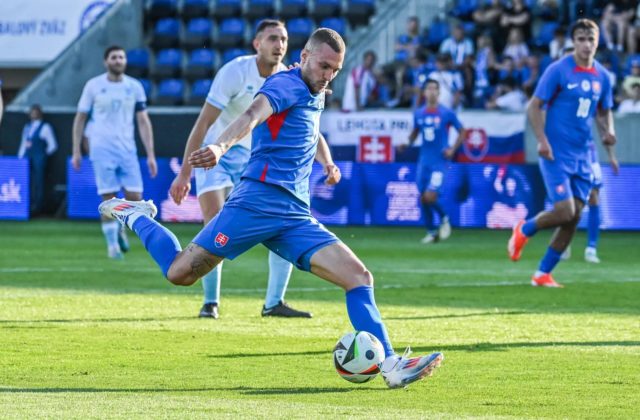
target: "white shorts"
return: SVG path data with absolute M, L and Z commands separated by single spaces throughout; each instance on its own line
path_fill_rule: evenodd
M 250 150 L 240 146 L 234 146 L 224 154 L 218 165 L 208 170 L 200 168 L 195 168 L 196 187 L 198 197 L 207 192 L 234 187 L 239 181 L 248 163 L 250 155 Z
M 143 184 L 138 157 L 134 154 L 118 157 L 120 158 L 108 157 L 103 157 L 99 159 L 92 160 L 92 162 L 98 194 L 102 195 L 119 192 L 122 188 L 129 192 L 143 193 Z

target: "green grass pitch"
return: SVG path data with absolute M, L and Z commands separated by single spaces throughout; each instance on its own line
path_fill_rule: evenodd
M 135 237 L 124 261 L 108 261 L 99 223 L 39 221 L 26 223 L 0 222 L 0 417 L 5 418 L 360 418 L 638 418 L 640 414 L 640 233 L 604 232 L 599 253 L 604 263 L 592 266 L 581 260 L 585 237 L 579 233 L 573 247 L 573 258 L 559 266 L 554 275 L 567 286 L 558 290 L 531 288 L 528 281 L 549 239 L 545 232 L 532 239 L 520 263 L 511 263 L 506 256 L 507 231 L 455 230 L 450 240 L 433 246 L 420 246 L 421 229 L 337 228 L 333 230 L 362 258 L 376 278 L 376 298 L 397 351 L 410 344 L 416 354 L 443 350 L 446 360 L 434 376 L 403 390 L 387 390 L 381 378 L 362 385 L 345 382 L 333 371 L 331 351 L 339 336 L 350 330 L 342 290 L 305 273 L 294 271 L 287 298 L 294 306 L 314 312 L 313 320 L 262 319 L 260 313 L 266 285 L 267 253 L 261 246 L 224 265 L 220 320 L 196 319 L 202 296 L 200 283 L 186 289 L 169 285 Z M 197 225 L 172 225 L 184 246 L 197 231 Z

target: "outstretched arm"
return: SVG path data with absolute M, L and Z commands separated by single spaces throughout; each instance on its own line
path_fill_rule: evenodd
M 225 152 L 235 144 L 251 132 L 255 127 L 263 122 L 273 114 L 273 109 L 267 98 L 262 94 L 258 94 L 248 109 L 230 124 L 213 144 L 195 151 L 189 156 L 188 163 L 194 167 L 209 168 L 218 164 L 220 159 Z
M 333 161 L 328 143 L 322 134 L 323 133 L 319 133 L 319 139 L 315 158 L 323 167 L 323 171 L 326 176 L 325 184 L 330 185 L 334 185 L 338 183 L 341 178 L 341 174 L 339 169 Z
M 206 102 L 205 102 L 197 119 L 189 135 L 184 152 L 181 170 L 172 183 L 169 191 L 170 195 L 176 204 L 180 204 L 189 193 L 191 186 L 191 178 L 192 166 L 189 162 L 189 156 L 201 147 L 207 132 L 211 125 L 215 123 L 222 111 L 218 108 Z

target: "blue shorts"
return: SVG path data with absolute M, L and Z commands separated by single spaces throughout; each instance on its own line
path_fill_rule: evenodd
M 240 178 L 246 167 L 250 156 L 250 150 L 241 146 L 234 146 L 224 154 L 218 165 L 208 170 L 201 168 L 195 168 L 196 191 L 198 196 L 208 192 L 228 188 L 232 188 L 240 182 Z
M 554 203 L 566 200 L 574 197 L 586 204 L 593 182 L 593 178 L 590 165 L 586 160 L 562 161 L 557 158 L 552 161 L 540 158 L 539 165 L 547 192 L 550 200 Z
M 430 191 L 440 193 L 448 167 L 448 164 L 424 165 L 418 163 L 416 175 L 416 182 L 420 195 L 426 191 Z
M 192 242 L 200 246 L 216 256 L 232 259 L 260 243 L 304 271 L 310 271 L 310 259 L 315 252 L 329 245 L 340 241 L 337 237 L 311 216 L 308 206 L 281 187 L 244 178 L 234 190 L 220 213 L 204 227 Z
M 92 162 L 98 194 L 102 195 L 105 194 L 116 193 L 123 189 L 129 192 L 143 193 L 143 185 L 140 167 L 139 160 L 136 154 L 132 153 L 118 158 L 110 156 L 101 157 L 97 159 L 92 159 Z

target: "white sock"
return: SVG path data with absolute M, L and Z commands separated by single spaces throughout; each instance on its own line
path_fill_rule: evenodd
M 136 220 L 140 217 L 145 215 L 145 214 L 141 212 L 135 211 L 126 218 L 126 223 L 127 227 L 133 231 L 133 226 Z
M 119 222 L 115 221 L 103 221 L 101 225 L 103 234 L 104 234 L 107 244 L 108 248 L 111 249 L 117 247 L 119 248 L 118 241 L 118 235 L 120 227 Z
M 269 276 L 266 294 L 265 303 L 265 308 L 271 308 L 277 305 L 282 300 L 283 300 L 293 267 L 291 263 L 270 250 L 269 255 Z
M 381 366 L 381 371 L 386 372 L 388 372 L 393 369 L 393 368 L 400 358 L 400 356 L 396 355 L 386 357 Z

